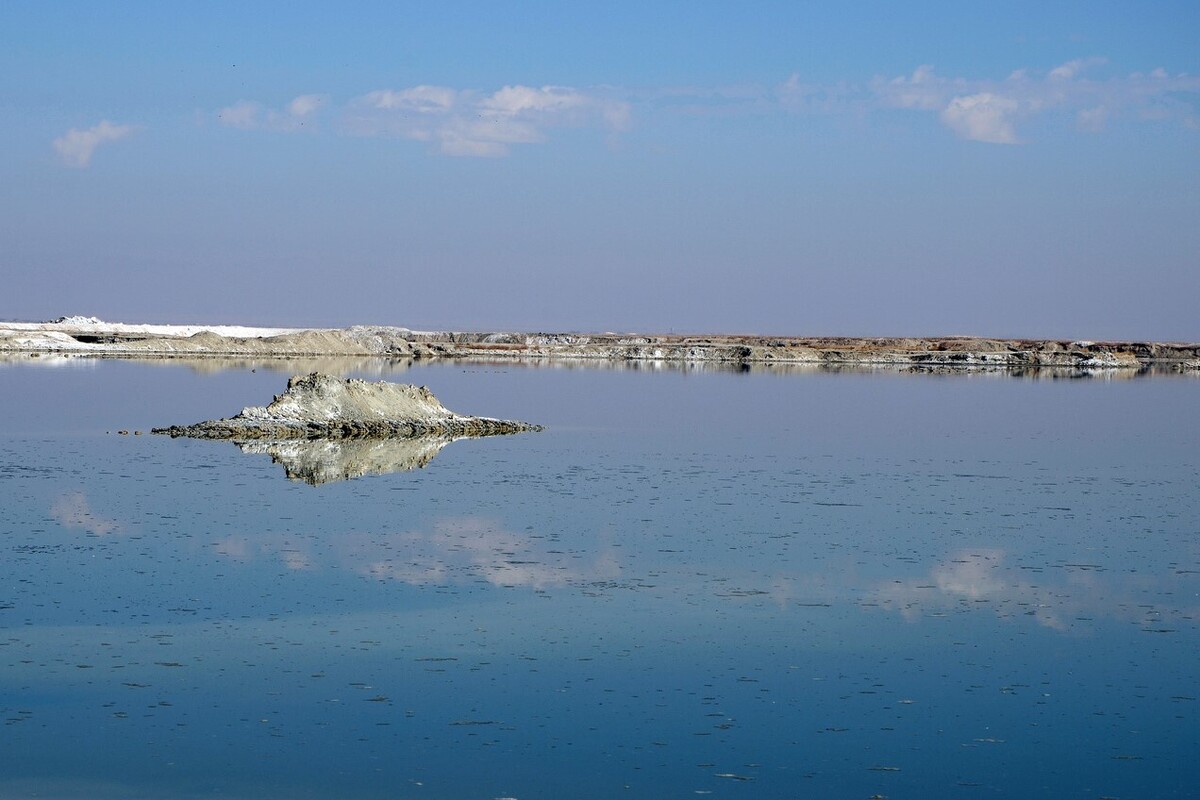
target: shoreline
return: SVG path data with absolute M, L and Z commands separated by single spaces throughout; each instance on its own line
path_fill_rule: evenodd
M 250 357 L 261 359 L 343 356 L 441 360 L 579 362 L 633 362 L 759 366 L 763 365 L 868 366 L 904 367 L 936 371 L 1049 368 L 1088 370 L 1135 370 L 1200 371 L 1200 344 L 1141 341 L 1073 341 L 1054 339 L 1005 339 L 965 336 L 927 337 L 800 337 L 737 335 L 676 335 L 415 331 L 400 327 L 356 326 L 345 328 L 270 328 L 224 325 L 153 325 L 105 322 L 94 318 L 71 317 L 44 323 L 0 323 L 0 355 L 69 355 L 111 358 Z

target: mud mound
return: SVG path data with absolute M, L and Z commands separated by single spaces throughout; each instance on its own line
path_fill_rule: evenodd
M 461 415 L 447 410 L 427 388 L 403 384 L 342 379 L 318 373 L 290 378 L 286 392 L 265 407 L 248 407 L 235 417 L 208 421 L 192 425 L 152 429 L 154 433 L 194 438 L 243 440 L 262 439 L 342 439 L 409 438 L 421 436 L 486 436 L 541 430 L 540 426 L 519 422 Z

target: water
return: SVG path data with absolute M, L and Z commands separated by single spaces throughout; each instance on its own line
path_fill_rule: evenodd
M 28 360 L 0 368 L 0 797 L 391 797 L 413 798 L 804 797 L 1197 797 L 1200 573 L 1200 433 L 1196 378 L 1045 380 L 983 376 L 705 373 L 446 365 L 411 367 L 343 361 L 343 374 L 427 384 L 453 410 L 545 423 L 545 433 L 450 443 L 423 468 L 314 485 L 287 479 L 282 465 L 229 444 L 116 434 L 231 414 L 281 391 L 288 372 L 209 362 L 138 363 L 71 359 L 42 366 Z

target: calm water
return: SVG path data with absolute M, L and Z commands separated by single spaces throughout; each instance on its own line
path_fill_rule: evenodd
M 347 361 L 342 374 L 426 384 L 453 410 L 545 423 L 544 433 L 451 443 L 424 468 L 314 485 L 287 479 L 282 465 L 229 444 L 115 434 L 233 414 L 282 390 L 288 370 L 75 360 L 0 366 L 0 797 L 62 797 L 715 798 L 1197 797 L 1200 793 L 1200 496 L 1200 380 L 1182 377 L 1062 380 L 874 374 L 734 374 L 440 365 L 405 370 Z

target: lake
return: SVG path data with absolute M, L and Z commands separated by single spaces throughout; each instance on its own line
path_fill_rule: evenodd
M 131 434 L 157 426 L 196 422 L 264 404 L 310 364 L 24 359 L 0 365 L 0 797 L 681 798 L 1065 798 L 1197 797 L 1200 726 L 1200 379 L 1194 375 L 1052 377 L 797 371 L 741 372 L 323 361 L 339 375 L 425 384 L 452 410 L 544 424 L 544 432 L 449 443 L 420 468 L 318 483 L 289 478 L 285 456 L 242 452 L 235 444 Z

